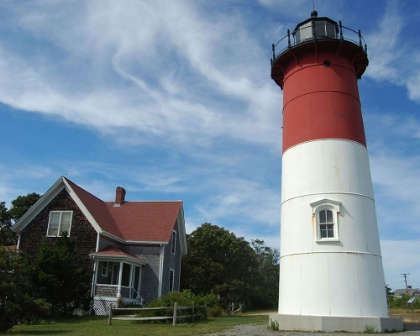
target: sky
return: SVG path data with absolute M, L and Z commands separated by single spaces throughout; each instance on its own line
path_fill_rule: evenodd
M 282 121 L 282 92 L 270 78 L 271 43 L 275 43 L 300 22 L 309 18 L 313 7 L 313 0 L 271 0 L 245 1 L 233 0 L 159 1 L 133 0 L 45 1 L 1 0 L 0 8 L 0 198 L 8 207 L 17 196 L 35 192 L 43 195 L 62 174 L 104 201 L 114 200 L 117 185 L 127 189 L 126 200 L 183 200 L 187 231 L 191 231 L 206 222 L 223 227 L 248 240 L 261 239 L 274 248 L 279 248 Z M 360 29 L 368 48 L 369 66 L 359 83 L 371 167 L 386 283 L 393 289 L 406 287 L 402 273 L 408 273 L 408 285 L 420 287 L 420 77 L 420 5 L 417 1 L 355 0 L 315 0 L 315 8 L 321 16 L 326 16 L 356 30 Z

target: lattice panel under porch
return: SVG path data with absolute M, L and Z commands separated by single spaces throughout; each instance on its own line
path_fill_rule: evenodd
M 116 301 L 100 300 L 93 300 L 93 309 L 95 313 L 97 316 L 109 315 L 109 304 L 111 303 L 113 308 L 115 308 L 117 307 L 117 303 Z

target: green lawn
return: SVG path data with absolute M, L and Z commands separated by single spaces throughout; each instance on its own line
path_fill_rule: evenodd
M 130 321 L 124 321 L 112 320 L 112 326 L 108 325 L 108 319 L 101 317 L 83 317 L 60 320 L 50 324 L 34 325 L 20 325 L 16 326 L 9 332 L 0 334 L 9 335 L 70 335 L 109 336 L 118 335 L 159 336 L 163 335 L 186 336 L 200 335 L 219 332 L 240 324 L 268 324 L 268 318 L 267 314 L 262 313 L 262 315 L 250 315 L 246 314 L 234 316 L 225 316 L 217 318 L 210 318 L 205 321 L 199 321 L 192 323 L 180 323 L 174 328 L 171 321 L 165 324 L 161 323 L 142 323 Z

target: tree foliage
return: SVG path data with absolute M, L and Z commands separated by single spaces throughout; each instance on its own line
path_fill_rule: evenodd
M 5 202 L 0 202 L 0 245 L 8 246 L 9 245 L 14 245 L 15 243 L 15 234 L 11 231 L 10 226 L 11 228 L 11 216 L 8 210 L 5 205 Z
M 204 295 L 209 293 L 220 295 L 220 305 L 225 307 L 230 303 L 240 303 L 257 308 L 273 306 L 273 302 L 277 303 L 278 291 L 278 258 L 275 253 L 260 240 L 256 240 L 254 247 L 242 237 L 238 237 L 233 233 L 225 229 L 209 223 L 205 223 L 187 236 L 188 254 L 183 257 L 182 266 L 181 285 L 182 289 L 189 289 L 196 294 Z
M 15 222 L 17 222 L 30 208 L 33 205 L 40 199 L 41 195 L 40 195 L 36 193 L 31 193 L 24 196 L 19 196 L 14 200 L 11 202 L 12 206 L 10 210 L 9 211 L 11 219 Z
M 251 246 L 252 246 L 256 256 L 258 265 L 258 272 L 255 273 L 256 278 L 254 282 L 253 301 L 255 307 L 260 308 L 270 308 L 274 307 L 278 304 L 279 282 L 279 270 L 280 272 L 279 259 L 280 255 L 278 250 L 270 247 L 266 246 L 263 240 L 255 239 L 257 240 L 251 240 Z
M 0 246 L 0 332 L 4 332 L 9 330 L 19 322 L 31 320 L 45 314 L 49 306 L 43 299 L 34 299 L 31 294 L 31 290 L 32 286 L 28 276 L 27 268 L 28 264 L 25 257 L 15 252 L 7 251 L 4 247 Z
M 55 238 L 53 243 L 44 238 L 40 248 L 31 268 L 31 281 L 33 285 L 33 293 L 34 297 L 44 299 L 51 304 L 51 316 L 70 316 L 76 308 L 88 309 L 90 302 L 90 286 L 92 273 L 84 265 L 84 261 L 79 258 L 75 251 L 75 242 L 65 235 L 64 236 Z
M 41 196 L 36 193 L 31 193 L 25 196 L 19 196 L 11 202 L 12 206 L 10 209 L 7 209 L 5 202 L 0 202 L 0 245 L 4 245 L 4 246 L 16 244 L 16 236 L 10 229 L 13 223 L 14 222 L 18 221 Z

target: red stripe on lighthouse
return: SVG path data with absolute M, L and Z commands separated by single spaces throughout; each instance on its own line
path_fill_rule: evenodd
M 357 84 L 357 77 L 354 70 L 347 57 L 337 57 L 332 53 L 326 52 L 316 58 L 310 53 L 300 58 L 299 65 L 289 65 L 286 69 L 284 78 L 283 117 L 283 152 L 297 144 L 318 139 L 334 138 L 351 140 L 366 146 L 366 142 Z

